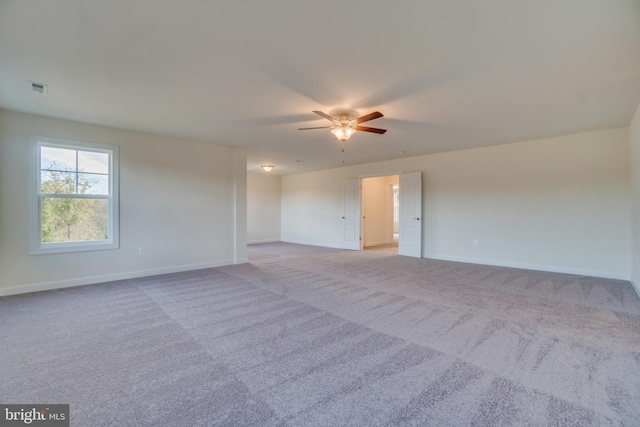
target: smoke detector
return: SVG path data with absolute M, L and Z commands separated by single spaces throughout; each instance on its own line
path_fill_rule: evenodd
M 30 82 L 32 91 L 42 94 L 47 94 L 48 92 L 48 87 L 46 84 L 30 81 L 28 81 Z

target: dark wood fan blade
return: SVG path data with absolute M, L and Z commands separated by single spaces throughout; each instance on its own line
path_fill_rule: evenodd
M 356 124 L 362 123 L 368 121 L 379 118 L 384 117 L 382 113 L 378 112 L 374 112 L 360 117 L 354 120 Z
M 355 129 L 358 131 L 370 132 L 379 134 L 383 134 L 388 130 L 384 129 L 376 128 L 361 126 L 357 126 Z
M 333 122 L 335 119 L 329 115 L 323 112 L 319 111 L 314 111 L 312 112 L 324 118 Z
M 325 126 L 321 127 L 312 127 L 302 128 L 298 128 L 298 130 L 303 130 L 320 129 L 324 129 L 331 128 L 331 126 Z

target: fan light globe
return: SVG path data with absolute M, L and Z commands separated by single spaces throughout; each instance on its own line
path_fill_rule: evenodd
M 351 127 L 347 126 L 339 126 L 331 129 L 331 133 L 335 136 L 335 138 L 343 142 L 348 140 L 352 135 L 356 133 L 356 130 Z

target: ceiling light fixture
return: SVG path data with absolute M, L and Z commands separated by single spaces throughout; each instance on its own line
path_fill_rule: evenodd
M 265 172 L 269 172 L 273 169 L 274 169 L 275 166 L 271 165 L 262 165 L 261 167 Z

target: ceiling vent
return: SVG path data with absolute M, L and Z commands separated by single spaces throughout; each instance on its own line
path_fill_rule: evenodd
M 32 91 L 42 94 L 47 94 L 48 92 L 48 86 L 44 84 L 31 81 L 29 82 L 31 85 Z

